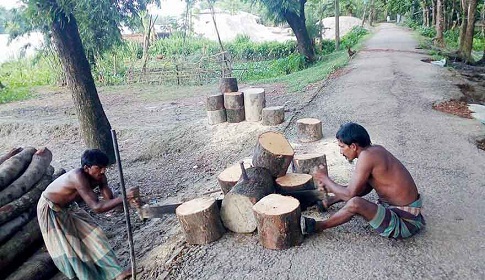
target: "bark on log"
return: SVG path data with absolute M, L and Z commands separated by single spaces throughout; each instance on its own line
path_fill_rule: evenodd
M 222 110 L 212 111 L 207 111 L 208 119 L 208 123 L 212 125 L 221 123 L 226 122 L 227 119 L 226 114 L 226 110 L 224 109 L 220 109 Z
M 227 122 L 230 123 L 237 123 L 241 122 L 245 120 L 245 109 L 243 108 L 239 108 L 241 109 L 226 109 L 227 118 Z
M 33 218 L 36 217 L 36 207 L 31 207 L 31 208 L 26 210 L 28 211 L 21 214 L 10 221 L 6 223 L 1 225 L 0 230 L 0 247 L 2 243 L 3 244 L 14 235 Z
M 221 222 L 219 209 L 214 198 L 206 197 L 197 198 L 184 203 L 176 208 L 176 214 L 184 232 L 188 244 L 206 244 L 214 241 L 220 238 L 224 234 L 225 230 Z
M 31 189 L 42 177 L 45 173 L 50 164 L 52 159 L 52 155 L 51 151 L 45 148 L 39 150 L 33 155 L 32 160 L 28 167 L 20 177 L 12 183 L 6 188 L 0 192 L 0 207 L 5 205 L 10 202 L 20 197 Z
M 320 120 L 312 118 L 303 118 L 305 119 L 301 119 L 297 120 L 297 129 L 298 139 L 302 142 L 311 142 L 319 140 L 323 138 L 322 129 L 322 124 Z
M 6 155 L 0 156 L 0 165 L 7 160 L 13 156 L 21 152 L 22 150 L 22 148 L 20 147 L 15 147 L 17 148 L 13 148 L 8 152 L 5 154 Z
M 262 198 L 269 194 L 274 193 L 275 190 L 273 178 L 267 169 L 259 167 L 252 167 L 245 170 L 248 177 L 248 180 L 241 179 L 224 197 L 221 208 L 221 217 L 225 227 L 234 232 L 241 233 L 250 233 L 257 229 L 257 223 L 252 210 L 254 204 L 258 202 Z
M 324 199 L 326 195 L 324 191 L 320 191 L 316 189 L 314 190 L 307 190 L 298 192 L 288 193 L 281 193 L 282 195 L 289 196 L 296 198 L 300 203 L 300 206 L 302 211 L 309 207 L 314 205 L 318 202 Z
M 267 107 L 262 109 L 262 125 L 270 126 L 274 126 L 280 124 L 284 121 L 285 117 L 284 106 L 275 106 L 271 107 Z
M 8 277 L 6 280 L 45 280 L 49 279 L 53 276 L 59 271 L 53 262 L 51 257 L 48 252 L 41 249 L 37 252 Z
M 258 138 L 258 141 L 254 150 L 252 164 L 256 167 L 263 167 L 268 169 L 273 177 L 280 177 L 286 174 L 288 168 L 293 158 L 294 152 L 290 144 L 283 134 L 276 132 L 270 131 L 261 134 Z
M 240 164 L 236 164 L 227 168 L 222 172 L 221 172 L 217 178 L 219 184 L 224 195 L 228 193 L 236 183 L 240 180 L 242 172 L 240 166 Z M 244 167 L 249 169 L 252 165 L 249 163 L 244 163 Z
M 243 90 L 244 100 L 244 104 L 246 119 L 248 121 L 256 122 L 261 120 L 262 110 L 266 105 L 265 96 L 265 92 L 263 88 L 248 88 Z
M 219 110 L 224 109 L 224 96 L 221 94 L 217 94 L 215 95 L 211 95 L 207 97 L 206 102 L 206 110 L 209 111 L 215 111 Z
M 238 90 L 237 79 L 234 77 L 227 77 L 225 78 L 221 78 L 219 88 L 221 93 L 233 92 L 237 92 Z
M 278 250 L 286 249 L 301 244 L 303 240 L 300 223 L 301 216 L 300 203 L 294 198 L 288 196 L 284 196 L 276 194 L 270 194 L 259 201 L 253 208 L 258 223 L 257 227 L 260 243 L 266 248 Z
M 224 105 L 226 109 L 239 109 L 244 108 L 244 100 L 243 93 L 241 92 L 226 92 L 228 93 L 224 93 Z
M 319 166 L 320 165 L 327 167 L 326 156 L 325 154 L 302 154 L 298 155 L 298 154 L 294 156 L 292 163 L 292 172 L 297 173 L 313 174 L 314 168 Z
M 0 165 L 0 191 L 16 180 L 24 171 L 29 165 L 35 152 L 38 151 L 32 147 L 27 147 L 21 151 L 21 152 L 7 160 Z
M 278 193 L 285 193 L 303 190 L 310 190 L 315 189 L 315 187 L 312 176 L 308 174 L 289 173 L 284 176 L 277 178 L 276 181 L 277 188 L 276 189 Z

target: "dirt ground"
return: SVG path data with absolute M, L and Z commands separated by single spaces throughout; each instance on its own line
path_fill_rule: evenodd
M 387 69 L 397 63 L 392 53 L 382 52 L 375 54 L 378 49 L 400 49 L 415 42 L 403 42 L 402 34 L 392 38 L 398 42 L 383 47 L 377 44 L 391 40 L 381 32 L 396 32 L 394 25 L 387 24 L 375 39 L 344 69 L 328 81 L 322 81 L 301 92 L 289 93 L 282 84 L 257 85 L 266 89 L 267 106 L 285 105 L 286 119 L 282 125 L 267 128 L 259 123 L 244 122 L 237 124 L 208 125 L 205 111 L 205 96 L 217 92 L 217 85 L 186 88 L 172 88 L 150 85 L 133 85 L 120 87 L 100 88 L 99 93 L 103 106 L 112 126 L 117 131 L 126 187 L 139 186 L 145 201 L 151 204 L 162 204 L 188 200 L 210 190 L 218 189 L 216 177 L 225 167 L 251 156 L 257 135 L 269 129 L 285 133 L 297 153 L 326 152 L 331 175 L 337 182 L 346 183 L 353 169 L 339 153 L 334 137 L 338 125 L 345 121 L 353 120 L 369 124 L 371 134 L 380 142 L 390 146 L 417 177 L 417 182 L 426 187 L 434 181 L 447 185 L 446 174 L 454 174 L 474 186 L 484 185 L 476 177 L 483 178 L 475 166 L 468 169 L 462 165 L 448 169 L 429 159 L 429 147 L 423 147 L 435 138 L 425 133 L 424 121 L 413 120 L 413 114 L 420 118 L 424 111 L 434 120 L 449 122 L 452 128 L 471 137 L 484 132 L 482 128 L 471 120 L 462 121 L 431 110 L 433 104 L 460 97 L 457 83 L 467 83 L 458 73 L 448 74 L 434 68 L 420 69 L 415 82 L 428 87 L 414 102 L 404 86 L 409 85 L 408 65 Z M 425 188 L 424 193 L 430 197 L 430 224 L 435 226 L 408 243 L 392 242 L 379 237 L 360 219 L 320 237 L 311 237 L 301 247 L 281 252 L 264 250 L 258 245 L 256 234 L 242 235 L 228 233 L 219 241 L 207 246 L 190 246 L 186 245 L 175 215 L 141 222 L 135 214 L 131 213 L 137 265 L 142 271 L 136 279 L 243 279 L 249 277 L 268 278 L 270 272 L 273 278 L 303 279 L 314 278 L 346 279 L 357 276 L 361 278 L 392 278 L 398 276 L 406 279 L 421 278 L 483 278 L 483 245 L 480 253 L 476 240 L 483 240 L 483 228 L 479 223 L 484 208 L 465 209 L 451 217 L 452 213 L 440 214 L 437 205 L 446 204 L 446 190 Z M 68 170 L 79 166 L 80 155 L 84 149 L 71 97 L 65 90 L 44 88 L 31 100 L 0 105 L 0 151 L 6 151 L 15 146 L 48 147 L 54 154 L 52 166 Z M 94 215 L 107 234 L 123 265 L 129 266 L 129 250 L 122 209 L 105 214 Z M 324 139 L 310 146 L 297 143 L 294 121 L 301 117 L 323 118 Z M 359 67 L 364 68 L 368 62 L 379 63 L 384 69 L 374 71 L 393 74 L 402 95 L 398 101 L 383 100 L 379 103 L 373 103 L 372 98 L 382 98 L 377 93 L 398 98 L 393 91 L 371 92 L 375 88 L 368 82 L 385 83 L 390 81 L 386 75 L 357 73 Z M 472 237 L 465 236 L 462 231 L 451 227 L 452 222 L 459 223 L 464 219 L 471 219 Z M 108 170 L 109 185 L 116 191 L 120 190 L 117 170 L 113 167 Z M 468 192 L 475 195 L 466 199 L 467 204 L 482 202 L 483 192 L 469 186 Z M 352 94 L 368 94 L 367 99 L 359 99 L 357 103 L 345 101 L 345 88 Z M 468 146 L 461 151 L 479 164 L 483 164 Z M 419 62 L 419 56 L 405 50 L 399 59 L 413 59 Z M 397 119 L 399 135 L 394 135 L 386 125 Z M 445 155 L 440 151 L 442 159 L 452 162 L 457 153 L 452 150 Z M 456 135 L 450 136 L 447 129 L 443 134 L 449 141 L 460 143 Z M 435 90 L 435 78 L 446 82 L 443 88 Z M 473 259 L 467 262 L 459 259 L 468 253 Z M 452 186 L 460 187 L 460 183 L 450 178 Z M 440 233 L 437 225 L 449 225 Z M 454 256 L 444 253 L 448 245 Z M 306 214 L 312 216 L 319 215 L 311 209 Z M 454 258 L 458 258 L 454 264 L 446 264 Z M 374 267 L 365 273 L 366 265 Z M 367 114 L 361 113 L 362 108 L 367 108 Z M 389 254 L 381 254 L 379 247 Z M 457 197 L 465 199 L 461 192 Z M 390 268 L 394 261 L 398 266 Z M 405 271 L 399 275 L 399 267 Z M 383 263 L 378 258 L 387 258 Z

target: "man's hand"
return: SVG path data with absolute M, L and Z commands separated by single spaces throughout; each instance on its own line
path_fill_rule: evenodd
M 328 174 L 327 167 L 323 165 L 319 165 L 318 167 L 315 167 L 312 173 L 314 180 L 317 186 L 317 189 L 326 193 L 327 193 L 327 191 L 325 187 L 325 180 L 328 179 Z
M 127 199 L 131 206 L 136 208 L 140 208 L 142 206 L 142 202 L 140 198 L 139 192 L 139 188 L 137 187 L 132 188 L 128 189 L 126 195 L 127 195 Z

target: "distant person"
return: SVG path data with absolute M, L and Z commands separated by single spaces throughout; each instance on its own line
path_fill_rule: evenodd
M 361 125 L 354 123 L 347 123 L 342 125 L 336 134 L 341 154 L 350 162 L 358 158 L 356 167 L 348 186 L 339 185 L 329 178 L 322 165 L 313 175 L 319 188 L 335 194 L 322 201 L 323 207 L 327 208 L 335 203 L 345 201 L 344 207 L 324 221 L 317 221 L 313 219 L 304 217 L 302 221 L 302 228 L 305 233 L 319 232 L 346 223 L 356 215 L 362 216 L 381 236 L 398 239 L 412 236 L 425 226 L 425 221 L 421 214 L 422 200 L 412 177 L 402 163 L 383 147 L 378 145 L 372 145 L 368 132 Z M 372 191 L 375 190 L 379 198 L 376 204 L 361 197 Z
M 101 229 L 87 212 L 79 208 L 75 201 L 81 198 L 94 212 L 99 213 L 107 212 L 123 203 L 122 197 L 114 198 L 111 190 L 108 186 L 105 174 L 109 161 L 107 155 L 98 149 L 84 151 L 81 161 L 81 167 L 72 170 L 64 174 L 52 182 L 42 194 L 37 206 L 37 215 L 42 235 L 48 251 L 58 269 L 70 279 L 76 278 L 81 279 L 125 279 L 131 275 L 131 270 L 123 270 L 108 242 L 107 238 Z M 136 189 L 128 189 L 127 197 L 136 207 Z M 97 194 L 92 190 L 99 186 L 100 193 L 104 199 L 100 201 Z

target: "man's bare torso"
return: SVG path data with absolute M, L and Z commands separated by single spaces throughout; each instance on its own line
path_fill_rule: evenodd
M 64 174 L 54 181 L 48 186 L 44 192 L 44 194 L 48 199 L 62 207 L 63 206 L 67 205 L 76 200 L 80 198 L 77 190 L 84 181 L 89 180 L 81 168 L 76 168 Z

